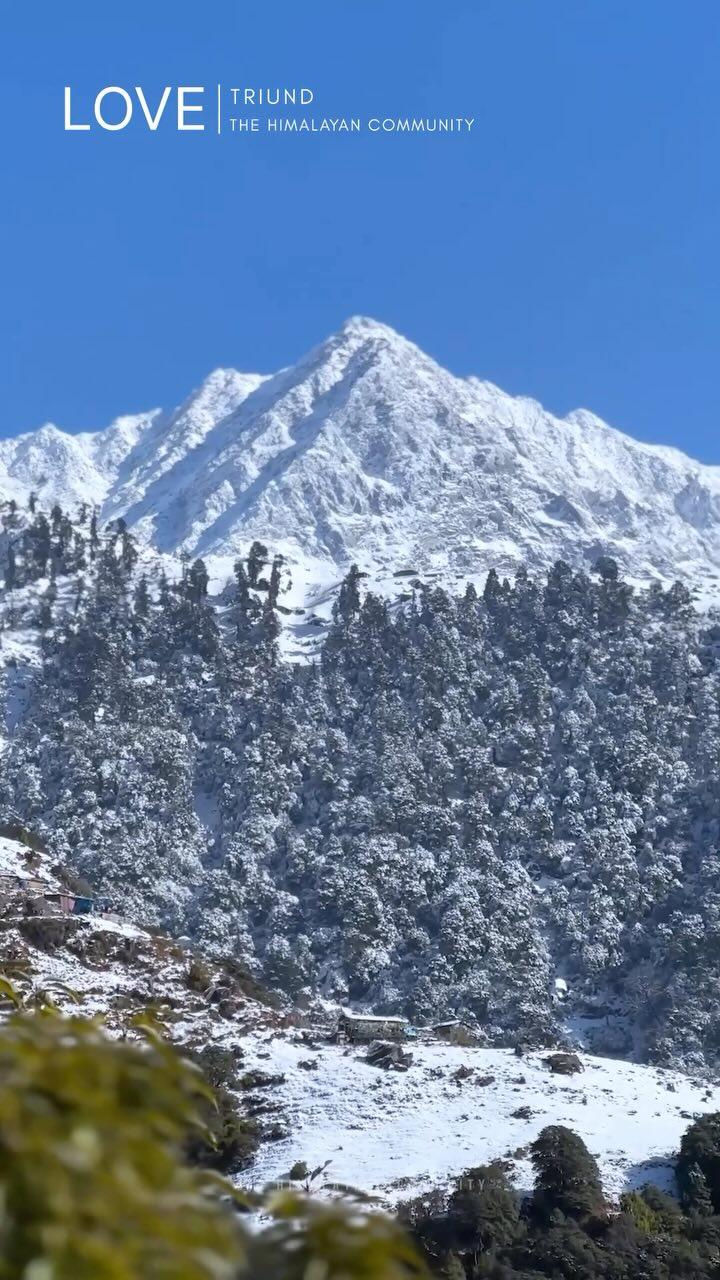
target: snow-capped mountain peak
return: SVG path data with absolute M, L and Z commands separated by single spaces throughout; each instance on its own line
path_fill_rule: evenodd
M 388 326 L 357 315 L 294 365 L 267 377 L 217 368 L 176 410 L 123 417 L 101 432 L 75 436 L 50 427 L 0 443 L 0 487 L 20 498 L 33 487 L 47 500 L 102 502 L 104 517 L 123 515 L 156 549 L 214 558 L 221 566 L 258 538 L 285 555 L 301 595 L 336 581 L 354 560 L 385 590 L 399 568 L 440 574 L 452 581 L 481 577 L 491 565 L 510 574 L 522 561 L 539 568 L 559 557 L 589 567 L 600 554 L 614 555 L 624 572 L 636 578 L 687 576 L 712 591 L 720 568 L 720 469 L 701 465 L 676 450 L 637 443 L 583 408 L 558 419 L 532 399 L 512 397 L 489 382 L 453 375 Z

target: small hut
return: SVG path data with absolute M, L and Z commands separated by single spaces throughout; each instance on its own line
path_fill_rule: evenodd
M 23 871 L 14 872 L 5 870 L 0 873 L 0 899 L 6 899 L 19 894 L 25 897 L 45 897 L 48 893 L 49 887 L 48 882 L 41 877 L 34 874 L 27 874 Z
M 370 1043 L 376 1040 L 385 1040 L 402 1041 L 407 1037 L 409 1030 L 407 1019 L 400 1017 L 393 1017 L 355 1013 L 344 1009 L 339 1016 L 337 1032 L 338 1039 L 354 1043 Z
M 96 909 L 96 900 L 90 896 L 75 895 L 72 909 L 72 913 L 76 915 L 84 915 L 94 913 Z
M 45 893 L 45 899 L 63 913 L 70 914 L 74 913 L 75 899 L 75 895 L 64 889 Z

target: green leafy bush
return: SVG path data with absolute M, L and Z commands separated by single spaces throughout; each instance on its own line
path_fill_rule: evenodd
M 224 1086 L 215 1086 L 213 1104 L 208 1103 L 203 1112 L 207 1131 L 193 1134 L 186 1149 L 188 1158 L 193 1163 L 227 1174 L 238 1172 L 249 1165 L 258 1148 L 260 1141 L 260 1128 L 256 1121 L 243 1116 L 233 1095 Z
M 273 1225 L 253 1241 L 250 1263 L 253 1280 L 381 1280 L 419 1280 L 428 1274 L 407 1236 L 393 1221 L 381 1214 L 367 1213 L 358 1206 L 338 1204 L 324 1205 L 296 1192 L 283 1192 L 269 1200 L 267 1207 L 275 1219 Z
M 352 1205 L 320 1205 L 293 1192 L 276 1195 L 262 1208 L 275 1219 L 268 1230 L 246 1232 L 231 1201 L 250 1203 L 216 1173 L 200 1171 L 185 1162 L 189 1135 L 211 1147 L 219 1137 L 225 1151 L 244 1136 L 232 1129 L 238 1112 L 225 1115 L 199 1070 L 162 1039 L 146 1018 L 140 1041 L 109 1039 L 99 1021 L 64 1017 L 52 1008 L 12 1013 L 0 1030 L 0 1280 L 244 1280 L 309 1280 L 402 1280 L 428 1275 L 402 1230 L 388 1219 Z M 9 1001 L 15 993 L 11 984 L 0 979 Z
M 0 1223 L 0 1277 L 57 1280 L 132 1280 L 171 1276 L 189 1280 L 235 1276 L 244 1258 L 242 1239 L 209 1176 L 184 1165 L 178 1154 L 188 1130 L 201 1128 L 200 1107 L 210 1093 L 199 1072 L 156 1037 L 143 1043 L 111 1041 L 96 1022 L 44 1012 L 14 1014 L 0 1031 L 0 1196 L 4 1210 Z

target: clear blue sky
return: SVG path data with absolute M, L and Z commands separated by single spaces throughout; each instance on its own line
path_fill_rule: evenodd
M 639 438 L 676 444 L 709 461 L 720 462 L 718 348 L 720 301 L 720 4 L 709 0 L 443 0 L 242 0 L 101 4 L 93 0 L 4 5 L 1 22 L 3 198 L 0 205 L 2 271 L 0 435 L 34 427 L 48 418 L 71 430 L 102 425 L 119 412 L 175 403 L 212 368 L 222 364 L 266 372 L 293 361 L 353 313 L 367 313 L 396 327 L 453 370 L 486 377 L 514 392 L 534 395 L 557 413 L 585 405 Z M 315 88 L 315 114 L 462 114 L 477 118 L 472 137 L 231 138 L 166 132 L 64 134 L 61 91 L 65 82 L 91 92 L 105 85 L 215 84 L 302 84 Z

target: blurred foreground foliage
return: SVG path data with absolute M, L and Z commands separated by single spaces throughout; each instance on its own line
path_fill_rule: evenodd
M 198 1067 L 184 1059 L 151 1028 L 141 1029 L 139 1040 L 110 1040 L 98 1020 L 62 1016 L 54 1007 L 15 1011 L 0 1028 L 0 1280 L 222 1280 L 248 1277 L 281 1280 L 401 1280 L 426 1274 L 405 1235 L 389 1220 L 356 1206 L 321 1205 L 295 1193 L 275 1193 L 261 1208 L 272 1224 L 260 1230 L 246 1231 L 240 1210 L 251 1202 L 216 1173 L 192 1167 L 185 1158 L 189 1137 L 213 1140 L 206 1120 L 213 1093 Z

